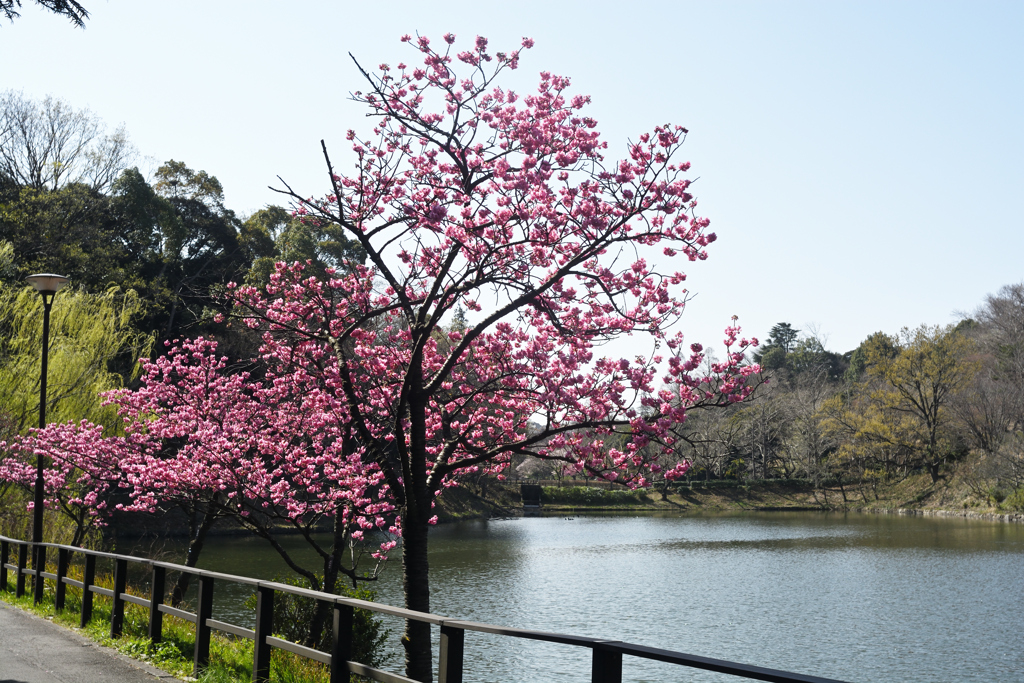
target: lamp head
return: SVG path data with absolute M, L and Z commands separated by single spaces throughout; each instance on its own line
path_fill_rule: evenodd
M 69 283 L 70 279 L 64 276 L 50 273 L 29 275 L 26 279 L 42 296 L 45 303 L 49 303 L 57 292 Z

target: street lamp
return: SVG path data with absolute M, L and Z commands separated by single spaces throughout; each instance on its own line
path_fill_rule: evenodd
M 29 275 L 26 279 L 42 296 L 44 308 L 42 344 L 42 363 L 40 381 L 39 430 L 44 429 L 46 422 L 49 320 L 50 312 L 55 294 L 69 282 L 68 277 L 49 273 Z M 43 456 L 37 453 L 37 467 L 34 496 L 32 543 L 39 545 L 42 541 L 44 498 L 44 469 Z M 34 549 L 34 567 L 37 573 L 34 580 L 36 602 L 41 599 L 43 579 L 41 575 L 45 561 L 42 546 L 36 545 Z

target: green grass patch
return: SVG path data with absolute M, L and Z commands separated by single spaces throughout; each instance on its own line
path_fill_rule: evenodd
M 598 506 L 625 506 L 646 505 L 652 502 L 646 491 L 614 490 L 591 487 L 564 487 L 544 486 L 542 490 L 542 502 L 546 504 L 561 505 Z

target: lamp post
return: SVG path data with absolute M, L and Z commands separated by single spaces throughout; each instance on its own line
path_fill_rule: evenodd
M 49 273 L 31 275 L 25 279 L 41 294 L 44 305 L 41 370 L 40 381 L 39 428 L 41 431 L 46 425 L 49 319 L 51 309 L 55 294 L 69 282 L 68 277 Z M 32 542 L 39 545 L 42 541 L 44 498 L 44 470 L 43 455 L 37 454 L 37 466 L 34 497 Z M 41 597 L 43 580 L 41 575 L 45 561 L 42 546 L 35 545 L 33 566 L 37 573 L 34 582 L 34 593 L 37 602 Z

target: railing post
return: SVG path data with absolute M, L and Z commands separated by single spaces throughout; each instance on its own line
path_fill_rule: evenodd
M 352 651 L 354 608 L 346 604 L 335 603 L 333 607 L 333 614 L 330 683 L 347 683 L 350 679 L 347 662 L 353 658 Z
M 208 664 L 211 633 L 211 630 L 207 623 L 208 619 L 212 618 L 212 604 L 214 584 L 213 578 L 200 575 L 198 587 L 196 629 L 194 656 L 194 676 L 198 677 L 202 671 Z
M 27 555 L 28 547 L 27 543 L 19 543 L 18 553 L 16 581 L 16 589 L 15 593 L 16 597 L 20 597 L 24 595 L 25 589 L 25 581 L 26 577 L 25 570 L 27 566 Z
M 37 545 L 34 547 L 33 562 L 35 573 L 33 585 L 33 603 L 37 604 L 42 601 L 44 589 L 44 579 L 42 574 L 45 570 L 46 554 L 46 547 L 42 545 Z
M 149 620 L 148 636 L 153 643 L 158 643 L 162 641 L 162 623 L 163 613 L 158 609 L 163 602 L 165 594 L 165 584 L 166 568 L 154 565 L 152 575 L 150 601 L 151 602 Z
M 85 563 L 83 576 L 82 599 L 80 624 L 80 628 L 86 627 L 92 616 L 93 599 L 94 595 L 90 589 L 95 580 L 96 556 L 88 553 L 85 556 Z
M 270 671 L 271 647 L 266 641 L 267 636 L 273 635 L 273 617 L 274 589 L 258 585 L 257 592 L 257 599 L 253 675 L 253 683 L 268 683 Z
M 115 561 L 112 611 L 111 615 L 110 638 L 115 639 L 121 636 L 123 629 L 125 602 L 122 595 L 126 590 L 127 568 L 127 560 L 118 557 Z
M 440 632 L 439 683 L 462 683 L 463 679 L 464 629 L 453 627 L 442 624 Z
M 622 654 L 618 652 L 611 652 L 599 649 L 599 646 L 593 649 L 592 668 L 592 683 L 622 683 Z
M 7 576 L 7 565 L 9 561 L 9 541 L 3 540 L 5 541 L 0 541 L 0 591 L 6 592 L 8 589 Z
M 66 584 L 64 580 L 66 576 L 69 562 L 69 556 L 70 552 L 67 548 L 59 547 L 58 552 L 55 593 L 55 611 L 61 611 L 65 608 L 66 594 Z

